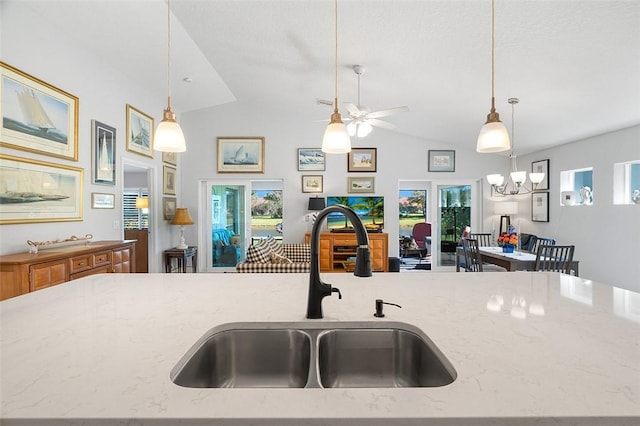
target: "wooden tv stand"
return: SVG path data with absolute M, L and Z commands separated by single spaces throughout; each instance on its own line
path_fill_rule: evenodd
M 343 264 L 348 258 L 356 255 L 357 242 L 355 233 L 341 233 L 323 232 L 320 235 L 320 272 L 345 272 Z M 389 268 L 388 263 L 388 233 L 369 233 L 369 247 L 371 254 L 372 267 L 375 272 L 388 272 Z M 310 243 L 310 233 L 305 233 L 305 243 Z

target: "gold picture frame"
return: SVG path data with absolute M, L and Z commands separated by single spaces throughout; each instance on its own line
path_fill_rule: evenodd
M 348 154 L 347 161 L 348 159 L 348 172 L 377 172 L 377 148 L 353 148 Z
M 73 95 L 7 64 L 0 61 L 0 115 L 2 122 L 0 129 L 0 145 L 15 149 L 43 154 L 74 161 L 78 161 L 78 133 L 79 99 Z
M 176 195 L 176 168 L 165 165 L 163 165 L 163 194 L 168 195 Z
M 163 197 L 162 200 L 163 212 L 163 216 L 164 220 L 171 220 L 174 218 L 177 206 L 177 202 L 176 198 L 170 197 Z
M 81 168 L 0 154 L 0 184 L 2 201 L 0 205 L 0 224 L 73 221 L 81 221 L 83 217 L 83 185 L 84 169 Z
M 115 209 L 115 194 L 109 193 L 102 193 L 92 192 L 91 197 L 92 203 L 91 207 L 94 209 Z
M 148 157 L 153 158 L 154 119 L 152 117 L 131 105 L 127 104 L 126 107 L 126 150 L 132 152 Z
M 217 137 L 217 173 L 264 173 L 265 137 Z
M 162 152 L 162 159 L 163 163 L 166 163 L 175 166 L 177 165 L 177 157 L 178 153 L 174 152 Z
M 348 177 L 348 193 L 375 193 L 375 177 L 371 176 L 365 177 Z
M 323 193 L 323 175 L 302 175 L 302 193 Z

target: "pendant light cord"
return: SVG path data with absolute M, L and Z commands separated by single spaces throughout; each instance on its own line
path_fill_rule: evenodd
M 335 55 L 334 59 L 335 71 L 335 103 L 334 112 L 338 114 L 338 4 L 337 0 L 334 0 L 334 15 L 335 43 L 335 51 L 334 49 Z
M 168 64 L 167 69 L 167 77 L 168 99 L 168 109 L 171 110 L 171 35 L 170 4 L 170 0 L 167 0 L 167 27 L 168 31 L 167 32 L 168 36 L 167 63 Z
M 491 73 L 492 85 L 492 100 L 495 96 L 494 90 L 495 82 L 495 23 L 494 0 L 492 0 L 491 5 L 492 5 L 491 12 L 491 33 L 492 55 L 492 69 Z

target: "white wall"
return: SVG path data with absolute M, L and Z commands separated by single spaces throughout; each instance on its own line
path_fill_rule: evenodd
M 161 156 L 156 154 L 154 160 L 125 150 L 126 104 L 131 104 L 159 120 L 166 101 L 164 94 L 150 94 L 141 90 L 139 86 L 126 78 L 108 63 L 104 62 L 98 52 L 89 50 L 71 36 L 62 32 L 51 22 L 32 12 L 31 8 L 20 2 L 2 3 L 0 39 L 1 43 L 2 61 L 74 95 L 79 98 L 79 157 L 77 162 L 1 147 L 0 152 L 9 155 L 84 168 L 84 189 L 83 194 L 84 212 L 83 221 L 0 225 L 2 241 L 0 248 L 2 254 L 28 250 L 27 239 L 39 241 L 61 239 L 93 233 L 94 240 L 122 239 L 123 235 L 122 224 L 122 158 L 126 157 L 155 169 L 155 189 L 162 190 L 162 169 Z M 116 127 L 117 142 L 116 186 L 93 185 L 91 174 L 92 155 L 91 144 L 91 119 Z M 162 270 L 161 251 L 177 240 L 177 232 L 161 218 L 161 193 L 151 199 L 155 212 L 153 226 L 162 232 L 155 232 L 157 252 L 152 263 Z M 91 192 L 116 193 L 116 209 L 91 209 Z

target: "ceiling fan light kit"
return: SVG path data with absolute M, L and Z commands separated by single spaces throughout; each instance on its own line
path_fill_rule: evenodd
M 491 33 L 492 59 L 491 73 L 492 77 L 491 90 L 491 109 L 486 121 L 481 130 L 478 137 L 476 150 L 480 153 L 492 153 L 505 151 L 510 149 L 511 145 L 508 133 L 506 128 L 499 118 L 499 114 L 495 111 L 495 26 L 494 0 L 491 1 Z
M 336 154 L 347 153 L 351 151 L 351 140 L 338 109 L 338 22 L 338 9 L 337 0 L 334 0 L 335 12 L 335 92 L 334 111 L 331 116 L 331 120 L 325 131 L 322 143 L 322 151 L 326 153 L 334 153 Z

